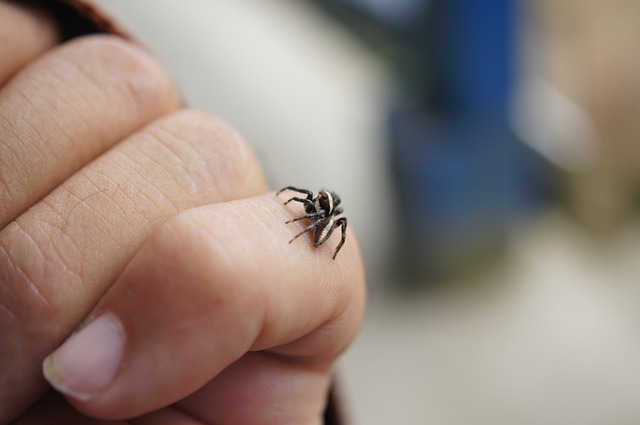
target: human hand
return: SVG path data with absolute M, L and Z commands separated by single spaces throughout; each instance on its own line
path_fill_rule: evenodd
M 124 41 L 108 36 L 85 37 L 57 47 L 56 28 L 31 10 L 0 2 L 0 39 L 8 41 L 0 52 L 0 330 L 0 424 L 29 409 L 16 423 L 90 423 L 86 415 L 106 420 L 129 419 L 136 424 L 155 423 L 318 423 L 329 383 L 332 363 L 353 338 L 361 320 L 364 298 L 364 279 L 359 251 L 352 233 L 335 261 L 331 261 L 332 245 L 287 244 L 298 227 L 283 225 L 292 215 L 272 193 L 264 194 L 265 184 L 258 162 L 249 147 L 224 123 L 203 113 L 179 110 L 179 97 L 167 76 L 148 53 Z M 46 361 L 47 378 L 66 395 L 68 400 L 52 392 L 36 402 L 47 386 L 42 376 L 42 362 L 82 321 L 84 328 Z

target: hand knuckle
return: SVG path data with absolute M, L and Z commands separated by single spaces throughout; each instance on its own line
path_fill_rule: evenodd
M 143 115 L 149 104 L 156 102 L 173 88 L 169 77 L 152 55 L 134 44 L 115 36 L 105 35 L 83 37 L 70 43 L 66 50 L 66 55 L 65 59 L 77 67 L 81 76 L 93 83 L 101 95 L 109 98 L 115 95 L 129 101 L 132 106 L 138 109 L 138 113 Z M 100 96 L 93 95 L 88 102 L 101 102 Z
M 193 175 L 203 187 L 202 190 L 216 190 L 221 200 L 227 200 L 240 194 L 256 194 L 263 184 L 260 165 L 251 148 L 233 128 L 216 117 L 196 110 L 184 110 L 162 120 L 156 128 L 150 130 L 152 136 L 178 154 L 184 171 Z

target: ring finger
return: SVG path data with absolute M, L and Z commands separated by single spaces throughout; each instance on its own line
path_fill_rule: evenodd
M 58 41 L 58 32 L 54 23 L 50 17 L 36 8 L 25 5 L 26 1 L 21 3 L 0 1 L 0 88 L 8 78 L 39 54 L 54 46 Z

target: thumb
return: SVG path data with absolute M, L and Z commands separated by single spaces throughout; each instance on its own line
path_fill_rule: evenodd
M 364 274 L 359 250 L 353 233 L 348 232 L 347 241 L 336 260 L 332 260 L 334 247 L 327 243 L 315 249 L 311 240 L 301 238 L 292 244 L 287 243 L 303 226 L 285 224 L 292 212 L 271 193 L 259 197 L 201 207 L 185 211 L 163 225 L 142 248 L 94 312 L 97 318 L 45 361 L 45 373 L 51 383 L 68 396 L 74 405 L 86 414 L 105 419 L 119 419 L 139 415 L 182 400 L 181 409 L 213 423 L 256 423 L 267 424 L 308 423 L 310 417 L 318 418 L 325 401 L 332 362 L 350 343 L 359 328 L 364 308 Z M 251 399 L 252 409 L 247 409 L 246 399 Z

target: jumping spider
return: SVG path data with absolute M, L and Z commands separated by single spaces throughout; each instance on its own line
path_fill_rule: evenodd
M 343 209 L 338 207 L 341 201 L 338 195 L 332 192 L 325 190 L 320 190 L 316 196 L 312 191 L 291 186 L 287 186 L 276 193 L 276 196 L 286 190 L 298 192 L 306 195 L 306 198 L 296 197 L 292 197 L 284 203 L 285 205 L 292 201 L 301 202 L 304 206 L 306 215 L 288 221 L 284 224 L 288 224 L 299 220 L 306 219 L 313 221 L 313 223 L 295 236 L 289 243 L 293 242 L 297 238 L 307 232 L 315 229 L 314 236 L 314 245 L 316 248 L 326 241 L 331 235 L 334 229 L 340 226 L 342 235 L 334 253 L 333 260 L 344 243 L 346 238 L 347 218 L 345 217 L 335 218 L 339 215 L 343 213 Z

